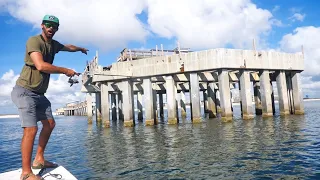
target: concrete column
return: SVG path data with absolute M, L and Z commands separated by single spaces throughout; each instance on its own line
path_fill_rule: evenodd
M 207 89 L 203 91 L 203 99 L 204 109 L 204 113 L 208 113 L 209 112 L 208 103 L 208 89 Z
M 217 114 L 216 105 L 216 99 L 215 94 L 214 83 L 208 83 L 208 90 L 207 88 L 208 96 L 208 108 L 209 118 L 216 118 Z
M 187 116 L 186 109 L 186 100 L 185 93 L 186 92 L 182 91 L 180 93 L 180 98 L 181 112 L 181 117 L 185 118 Z
M 159 101 L 160 115 L 161 118 L 164 118 L 164 107 L 163 98 L 163 94 L 161 93 L 159 93 Z
M 270 81 L 270 85 L 271 89 L 270 88 L 271 94 L 272 109 L 273 115 L 275 115 L 275 102 L 274 93 L 272 81 Z M 271 77 L 270 78 L 271 80 Z
M 101 116 L 101 93 L 99 92 L 97 93 L 96 94 L 96 120 L 97 122 L 101 122 L 102 118 L 101 120 L 102 117 Z M 80 109 L 77 110 L 77 115 L 78 115 L 82 114 L 80 113 Z
M 119 92 L 117 93 L 118 99 L 118 118 L 119 120 L 123 120 L 124 119 L 123 114 L 123 110 L 122 112 L 123 106 L 123 97 L 121 93 Z
M 130 81 L 125 81 L 124 83 L 123 81 L 122 88 L 123 102 L 126 102 L 124 103 L 123 104 L 124 124 L 125 127 L 133 127 L 135 122 L 134 121 L 134 111 L 133 113 L 134 108 L 133 91 L 132 82 Z
M 304 113 L 303 96 L 302 90 L 300 73 L 293 73 L 292 76 L 292 80 L 291 78 L 292 84 L 293 97 L 294 107 L 294 114 L 299 115 L 305 114 Z
M 241 87 L 240 91 L 241 101 L 241 106 L 243 119 L 247 120 L 248 119 L 253 119 L 254 117 L 253 113 L 252 94 L 250 80 L 250 73 L 247 71 L 240 70 L 240 81 L 239 86 Z
M 190 76 L 190 87 L 191 111 L 191 115 L 193 123 L 197 123 L 201 121 L 201 111 L 200 100 L 199 85 L 199 81 L 198 74 L 196 73 L 191 73 Z
M 262 106 L 261 99 L 260 86 L 260 82 L 256 81 L 253 82 L 254 92 L 255 108 L 256 115 L 262 115 Z
M 176 88 L 177 90 L 176 84 L 173 79 L 172 76 L 168 76 L 166 77 L 166 81 L 167 103 L 168 120 L 168 124 L 177 124 L 177 118 L 176 113 L 177 115 L 176 108 L 176 99 L 175 97 L 177 92 Z
M 282 116 L 290 114 L 289 110 L 288 99 L 287 89 L 286 76 L 284 71 L 278 71 L 276 75 L 277 86 L 278 94 L 280 115 L 282 115 Z
M 112 112 L 111 110 L 112 114 L 112 120 L 115 121 L 117 120 L 117 107 L 116 98 L 116 94 L 115 93 L 111 93 L 111 106 Z
M 224 70 L 219 70 L 218 78 L 219 84 L 220 97 L 221 109 L 221 119 L 224 121 L 231 121 L 233 118 L 233 113 L 231 107 L 231 102 L 230 89 L 229 76 L 228 71 Z
M 222 112 L 221 105 L 220 93 L 219 89 L 215 89 L 214 92 L 215 92 L 216 102 L 215 101 L 216 105 L 217 113 L 221 113 Z
M 88 123 L 91 124 L 92 124 L 92 117 L 93 119 L 92 115 L 93 117 L 92 110 L 92 98 L 91 93 L 87 93 L 86 99 L 87 103 L 87 109 Z
M 137 103 L 138 115 L 138 119 L 139 121 L 143 121 L 143 111 L 142 100 L 143 102 L 142 92 L 140 91 L 138 92 L 137 93 Z
M 272 102 L 271 95 L 271 90 L 269 72 L 268 70 L 263 70 L 259 73 L 260 77 L 260 89 L 262 105 L 262 116 L 265 117 L 269 117 L 273 116 Z
M 153 99 L 153 110 L 154 108 L 153 112 L 153 116 L 154 122 L 156 125 L 158 122 L 158 112 L 157 101 L 157 97 L 156 84 L 154 83 L 152 83 L 152 89 L 153 97 L 152 95 Z
M 102 120 L 105 126 L 106 127 L 110 127 L 110 118 L 109 111 L 110 113 L 109 106 L 109 95 L 108 88 L 107 84 L 102 83 L 101 86 L 101 112 Z
M 151 82 L 151 78 L 146 78 L 148 79 L 143 79 L 143 84 L 144 96 L 145 112 L 145 116 L 146 118 L 145 123 L 147 126 L 150 125 L 154 125 L 155 120 L 154 117 L 154 104 L 153 91 Z
M 293 97 L 292 85 L 291 76 L 291 72 L 286 75 L 287 88 L 288 88 L 287 92 L 288 96 L 288 100 L 289 110 L 290 114 L 294 114 L 294 110 Z

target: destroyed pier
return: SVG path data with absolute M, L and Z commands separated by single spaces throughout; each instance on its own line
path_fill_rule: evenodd
M 205 112 L 209 114 L 209 118 L 219 117 L 222 121 L 232 121 L 233 115 L 231 97 L 231 88 L 239 87 L 242 119 L 253 119 L 256 115 L 266 117 L 273 116 L 276 110 L 274 104 L 274 90 L 272 82 L 276 82 L 280 114 L 284 116 L 290 114 L 304 115 L 304 110 L 300 74 L 304 69 L 304 57 L 303 52 L 295 53 L 287 53 L 271 51 L 244 50 L 234 49 L 214 49 L 192 52 L 187 49 L 177 48 L 171 51 L 163 50 L 162 45 L 160 50 L 156 49 L 148 51 L 133 51 L 125 49 L 121 52 L 120 57 L 111 66 L 105 67 L 98 64 L 98 53 L 89 64 L 82 75 L 82 92 L 87 94 L 86 102 L 88 108 L 86 108 L 89 122 L 92 122 L 93 115 L 92 110 L 92 94 L 95 93 L 96 101 L 95 109 L 96 120 L 102 122 L 108 128 L 113 120 L 122 120 L 125 126 L 134 126 L 136 119 L 141 120 L 147 125 L 153 125 L 158 123 L 158 114 L 165 119 L 168 124 L 177 124 L 180 118 L 186 116 L 186 92 L 190 95 L 190 105 L 191 119 L 194 124 L 202 121 L 200 91 L 204 100 Z M 167 110 L 166 117 L 164 117 L 164 93 L 166 97 L 166 106 Z M 135 109 L 138 109 L 138 116 L 135 118 Z

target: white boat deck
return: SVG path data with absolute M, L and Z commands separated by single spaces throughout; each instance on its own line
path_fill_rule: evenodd
M 42 171 L 40 175 L 46 180 L 58 180 L 56 179 L 63 180 L 77 180 L 77 178 L 75 177 L 67 170 L 62 166 L 60 166 L 56 168 L 44 169 L 46 170 Z M 21 168 L 19 169 L 7 172 L 1 173 L 0 176 L 0 180 L 19 180 L 20 178 L 21 173 L 22 169 Z M 33 170 L 34 175 L 35 174 L 39 174 L 40 170 Z

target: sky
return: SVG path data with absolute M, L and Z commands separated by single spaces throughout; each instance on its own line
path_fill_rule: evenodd
M 0 49 L 0 114 L 16 113 L 17 109 L 11 101 L 10 94 L 24 64 L 25 48 L 28 38 L 41 33 L 40 24 L 44 14 L 51 14 L 57 16 L 60 20 L 60 27 L 54 38 L 62 44 L 71 44 L 89 49 L 88 55 L 77 52 L 59 52 L 55 57 L 54 65 L 73 69 L 78 72 L 83 72 L 86 62 L 92 60 L 96 53 L 99 52 L 99 65 L 107 66 L 115 62 L 121 50 L 125 48 L 136 49 L 150 49 L 163 44 L 165 49 L 174 49 L 178 41 L 182 47 L 188 47 L 195 51 L 216 48 L 252 49 L 252 42 L 255 38 L 257 50 L 272 50 L 291 53 L 300 52 L 303 44 L 305 56 L 305 69 L 302 74 L 302 84 L 304 96 L 320 98 L 320 75 L 318 70 L 320 66 L 320 21 L 318 15 L 320 8 L 318 1 L 289 0 L 119 0 L 115 1 L 109 0 L 57 0 L 53 1 L 37 0 L 0 0 L 0 30 L 1 34 Z M 81 87 L 79 84 L 69 87 L 68 78 L 64 75 L 52 75 L 49 87 L 46 95 L 51 102 L 53 110 L 63 106 L 69 102 L 85 100 L 85 94 L 80 92 Z

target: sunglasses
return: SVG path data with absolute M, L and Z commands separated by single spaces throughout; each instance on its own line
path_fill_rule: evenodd
M 51 27 L 56 30 L 58 30 L 58 25 L 57 25 L 50 23 L 45 23 L 43 24 L 47 27 L 45 28 L 51 28 Z

